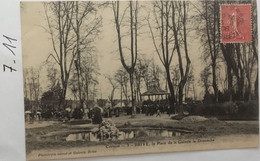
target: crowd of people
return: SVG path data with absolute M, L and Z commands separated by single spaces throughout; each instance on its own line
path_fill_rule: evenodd
M 132 107 L 129 106 L 119 107 L 106 106 L 102 108 L 97 105 L 94 106 L 89 108 L 84 109 L 78 106 L 77 108 L 67 107 L 68 108 L 58 110 L 54 108 L 48 108 L 44 110 L 30 111 L 25 111 L 25 118 L 27 122 L 32 122 L 36 120 L 40 121 L 45 120 L 50 120 L 67 121 L 71 119 L 91 119 L 94 124 L 97 124 L 102 122 L 102 117 L 109 118 L 114 117 L 118 117 L 123 114 L 126 115 L 131 115 L 132 113 Z M 138 106 L 136 106 L 136 110 L 137 114 L 142 113 L 146 115 L 146 116 L 150 116 L 155 115 L 160 117 L 162 113 L 169 112 L 169 108 L 168 101 L 166 100 L 156 101 L 146 100 L 148 101 L 143 101 L 142 105 Z

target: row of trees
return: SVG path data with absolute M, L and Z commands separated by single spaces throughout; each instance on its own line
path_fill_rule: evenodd
M 95 49 L 93 44 L 97 37 L 100 32 L 100 28 L 102 25 L 102 17 L 97 16 L 97 9 L 99 6 L 93 2 L 90 1 L 86 2 L 54 2 L 44 3 L 46 19 L 48 24 L 48 28 L 46 28 L 50 35 L 53 49 L 54 53 L 50 53 L 49 58 L 53 58 L 58 68 L 61 84 L 62 94 L 60 100 L 60 108 L 63 108 L 65 104 L 65 99 L 69 84 L 74 95 L 79 101 L 81 106 L 84 110 L 83 106 L 85 102 L 89 99 L 91 85 L 95 85 L 98 83 L 96 79 L 96 75 L 98 74 L 96 63 L 96 58 L 94 54 Z M 71 74 L 73 73 L 72 80 L 70 80 Z
M 58 66 L 58 70 L 54 67 L 50 66 L 48 70 L 48 77 L 51 83 L 50 90 L 55 87 L 60 83 L 61 87 L 61 91 L 59 107 L 64 108 L 67 90 L 70 89 L 75 97 L 80 103 L 80 107 L 87 106 L 88 100 L 95 97 L 98 73 L 97 60 L 95 49 L 95 43 L 101 31 L 102 23 L 102 17 L 98 15 L 100 7 L 111 7 L 113 15 L 114 32 L 116 33 L 117 49 L 122 66 L 114 75 L 105 75 L 112 87 L 111 94 L 109 98 L 113 103 L 114 91 L 120 87 L 121 99 L 131 101 L 133 116 L 136 112 L 136 106 L 138 102 L 142 102 L 141 93 L 142 83 L 148 89 L 155 84 L 159 87 L 162 87 L 161 79 L 165 80 L 166 88 L 170 93 L 169 100 L 170 108 L 173 113 L 176 109 L 176 105 L 179 105 L 181 114 L 183 112 L 182 108 L 183 101 L 187 96 L 189 91 L 193 91 L 194 98 L 196 98 L 195 85 L 197 83 L 194 76 L 191 58 L 191 43 L 195 36 L 200 37 L 200 43 L 203 50 L 202 55 L 205 67 L 201 72 L 201 80 L 205 95 L 211 94 L 213 90 L 215 104 L 219 101 L 219 91 L 226 92 L 230 101 L 235 100 L 250 100 L 253 96 L 257 97 L 258 91 L 258 83 L 257 66 L 258 57 L 256 19 L 256 10 L 254 2 L 233 2 L 236 3 L 253 3 L 252 14 L 253 39 L 252 43 L 238 44 L 224 44 L 220 42 L 220 2 L 215 0 L 198 2 L 184 1 L 165 1 L 145 2 L 148 6 L 143 6 L 137 1 L 122 2 L 118 1 L 112 1 L 107 3 L 85 2 L 49 2 L 44 4 L 47 26 L 46 30 L 50 35 L 53 51 L 54 52 L 49 54 L 47 61 L 53 60 L 54 66 Z M 142 58 L 139 43 L 140 45 L 139 37 L 145 33 L 146 30 L 146 36 L 150 38 L 159 61 L 164 69 L 159 68 L 153 61 Z M 31 80 L 36 80 L 28 76 L 27 78 Z M 36 99 L 36 97 L 30 96 L 30 99 Z M 220 90 L 219 85 L 224 84 Z M 251 93 L 254 86 L 255 92 Z
M 246 3 L 244 4 L 252 3 L 252 43 L 245 43 L 241 44 L 237 43 L 229 44 L 224 44 L 220 42 L 221 37 L 220 36 L 220 7 L 219 9 L 221 3 L 229 3 L 227 2 L 220 2 L 216 0 L 213 1 L 207 1 L 201 2 L 201 9 L 195 18 L 197 22 L 198 21 L 203 25 L 197 24 L 197 33 L 201 35 L 201 41 L 203 48 L 203 60 L 208 64 L 201 73 L 202 82 L 205 89 L 205 93 L 208 94 L 209 92 L 209 87 L 212 86 L 214 93 L 214 101 L 215 103 L 219 102 L 219 94 L 218 94 L 220 90 L 219 85 L 221 81 L 217 74 L 221 70 L 226 69 L 225 81 L 227 81 L 227 87 L 224 87 L 224 92 L 226 92 L 229 101 L 236 100 L 251 100 L 253 95 L 256 99 L 258 96 L 258 70 L 257 65 L 258 61 L 257 36 L 256 9 L 255 1 L 239 1 L 235 3 Z M 252 83 L 255 82 L 254 88 L 254 92 L 252 92 Z
M 142 102 L 142 98 L 141 94 L 146 90 L 148 90 L 154 86 L 161 88 L 163 85 L 162 79 L 165 77 L 161 69 L 157 64 L 156 66 L 155 61 L 144 58 L 138 58 L 137 61 L 134 73 L 133 74 L 133 94 L 135 98 L 135 105 L 141 106 Z M 114 101 L 114 94 L 116 90 L 120 90 L 120 97 L 121 103 L 123 99 L 126 103 L 131 103 L 131 99 L 129 97 L 129 75 L 125 69 L 124 68 L 120 68 L 112 75 L 107 75 L 105 76 L 109 82 L 112 88 L 111 93 L 109 97 L 110 102 L 115 102 Z M 111 104 L 114 105 L 113 103 Z
M 102 23 L 102 17 L 97 15 L 97 10 L 100 6 L 99 4 L 89 1 L 87 2 L 49 2 L 43 3 L 47 26 L 42 26 L 45 30 L 45 31 L 49 33 L 53 51 L 47 58 L 45 63 L 42 65 L 47 66 L 47 77 L 50 83 L 48 90 L 43 92 L 42 97 L 42 103 L 49 99 L 58 99 L 58 109 L 64 109 L 66 100 L 66 95 L 69 88 L 76 99 L 80 101 L 80 106 L 83 107 L 90 98 L 96 94 L 95 85 L 98 84 L 97 78 L 98 72 L 96 55 L 94 54 L 95 50 L 94 42 L 98 37 Z M 39 80 L 40 70 L 36 71 L 35 69 L 30 69 L 25 71 L 25 97 L 39 103 L 40 92 L 39 89 L 40 85 Z M 29 88 L 30 98 L 27 93 Z
M 175 52 L 177 52 L 179 65 L 180 80 L 178 86 L 178 102 L 181 106 L 183 102 L 183 93 L 191 68 L 191 62 L 189 56 L 187 34 L 189 29 L 187 29 L 187 23 L 188 19 L 187 12 L 188 4 L 184 1 L 158 1 L 153 3 L 153 8 L 154 22 L 150 22 L 149 15 L 147 19 L 154 46 L 159 58 L 165 69 L 168 87 L 170 94 L 169 100 L 171 109 L 174 111 L 174 102 L 176 102 L 174 88 L 170 72 L 172 59 Z M 133 77 L 137 60 L 138 52 L 138 37 L 139 25 L 140 23 L 138 17 L 139 9 L 140 9 L 137 1 L 133 2 L 129 0 L 129 4 L 126 9 L 121 9 L 123 12 L 123 16 L 120 17 L 120 2 L 118 1 L 116 2 L 112 2 L 113 10 L 115 21 L 115 27 L 117 32 L 118 40 L 118 48 L 122 64 L 124 68 L 129 74 L 131 91 L 131 97 L 133 109 L 133 114 L 135 114 L 135 101 L 133 85 Z M 125 59 L 124 54 L 127 51 L 123 51 L 122 46 L 122 35 L 121 31 L 122 29 L 121 22 L 123 22 L 124 15 L 128 10 L 130 14 L 129 31 L 130 29 L 130 48 L 129 52 L 131 56 L 130 57 L 130 61 L 127 65 Z M 184 56 L 185 61 L 182 60 Z
M 182 113 L 183 94 L 188 81 L 192 79 L 191 61 L 189 55 L 189 33 L 195 30 L 201 37 L 201 45 L 203 48 L 203 59 L 206 63 L 206 67 L 201 74 L 202 79 L 205 89 L 205 95 L 209 94 L 209 88 L 212 87 L 214 92 L 214 101 L 216 104 L 219 100 L 219 83 L 217 71 L 221 69 L 226 68 L 227 89 L 223 89 L 228 95 L 229 101 L 238 100 L 250 100 L 252 97 L 252 72 L 259 73 L 254 69 L 257 69 L 258 53 L 257 49 L 256 6 L 255 1 L 242 1 L 234 2 L 235 4 L 246 3 L 252 3 L 252 7 L 253 32 L 252 43 L 236 44 L 224 44 L 220 42 L 221 37 L 220 30 L 220 4 L 225 2 L 212 1 L 201 1 L 198 9 L 196 3 L 185 1 L 159 1 L 153 2 L 152 12 L 153 16 L 152 21 L 148 13 L 147 20 L 155 50 L 165 70 L 168 87 L 170 94 L 169 101 L 172 111 L 176 110 L 173 104 L 178 103 L 180 106 L 180 112 Z M 115 20 L 115 25 L 118 37 L 118 48 L 120 55 L 122 65 L 128 73 L 130 77 L 131 94 L 132 98 L 133 114 L 135 110 L 134 104 L 135 100 L 133 93 L 133 74 L 135 70 L 138 53 L 138 34 L 140 21 L 138 18 L 139 7 L 137 2 L 130 1 L 127 9 L 123 9 L 123 15 L 120 20 L 120 2 L 112 2 Z M 122 43 L 121 22 L 123 22 L 124 14 L 129 10 L 130 16 L 129 28 L 130 32 L 130 64 L 126 64 L 122 47 Z M 178 63 L 178 68 L 175 73 L 179 73 L 179 79 L 174 78 L 178 83 L 178 88 L 174 87 L 172 77 L 170 72 L 173 65 L 172 60 L 175 53 L 177 54 Z M 258 74 L 256 74 L 255 83 L 254 87 L 255 91 L 254 96 L 257 97 L 258 89 Z M 193 18 L 198 22 L 193 28 L 190 22 Z M 193 16 L 188 15 L 188 10 L 197 14 Z M 175 90 L 178 90 L 178 98 L 175 97 Z M 247 98 L 244 96 L 247 91 Z M 236 95 L 235 99 L 231 96 Z M 213 80 L 209 81 L 210 77 Z

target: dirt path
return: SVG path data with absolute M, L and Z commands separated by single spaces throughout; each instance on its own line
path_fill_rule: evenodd
M 258 124 L 258 121 L 224 121 L 228 123 L 232 123 L 245 124 Z
M 46 127 L 54 124 L 58 122 L 56 121 L 44 121 L 38 122 L 40 121 L 33 121 L 35 122 L 31 123 L 26 122 L 25 125 L 26 129 L 37 128 L 42 127 Z

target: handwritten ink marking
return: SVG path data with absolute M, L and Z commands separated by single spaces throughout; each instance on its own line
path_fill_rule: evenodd
M 13 55 L 15 55 L 14 51 L 11 48 L 17 48 L 15 46 L 4 43 L 2 43 L 7 49 L 9 49 L 9 51 L 11 51 Z M 10 47 L 12 47 L 10 48 Z
M 10 69 L 10 72 L 17 71 L 17 70 L 11 67 L 4 64 L 3 66 L 3 70 L 5 73 L 6 68 Z
M 12 44 L 12 41 L 17 41 L 17 39 L 11 38 L 10 37 L 3 35 L 3 37 L 5 37 L 6 39 L 8 39 L 9 42 Z M 11 40 L 12 40 L 12 41 Z
M 8 40 L 8 43 L 2 43 L 2 45 L 6 48 L 15 56 L 16 56 L 16 54 L 14 50 L 16 47 L 16 46 L 12 44 L 17 41 L 17 39 L 9 37 L 10 36 L 2 35 L 2 36 Z M 9 69 L 10 72 L 16 71 L 14 72 L 18 71 L 17 70 L 11 66 L 4 64 L 3 65 L 3 72 L 7 71 Z M 16 64 L 16 60 L 14 59 L 13 58 L 13 63 Z
M 14 51 L 10 48 L 15 48 L 17 47 L 6 43 L 2 43 L 8 50 L 12 52 L 13 55 L 15 55 Z M 13 41 L 17 41 L 17 39 L 11 38 L 5 35 L 2 36 L 5 37 L 9 42 L 10 43 L 12 44 Z

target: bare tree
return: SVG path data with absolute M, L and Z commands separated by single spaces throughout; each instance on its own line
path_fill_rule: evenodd
M 198 24 L 197 27 L 198 25 L 197 31 L 198 29 L 199 34 L 201 34 L 201 42 L 203 47 L 204 53 L 203 57 L 205 62 L 210 61 L 210 64 L 212 72 L 212 85 L 214 92 L 215 97 L 213 102 L 217 103 L 218 101 L 218 94 L 219 88 L 218 90 L 217 75 L 217 69 L 218 63 L 217 65 L 217 60 L 220 56 L 220 50 L 219 52 L 220 46 L 220 41 L 219 34 L 220 34 L 218 29 L 219 25 L 218 23 L 219 15 L 219 5 L 216 0 L 212 1 L 203 1 L 201 2 L 202 6 L 202 9 L 199 14 L 198 19 L 195 20 L 206 25 L 202 25 Z
M 154 82 L 154 86 L 155 85 L 158 87 L 160 87 L 160 82 L 161 72 L 162 72 L 159 66 L 155 64 L 154 60 L 152 60 L 152 62 L 150 66 L 149 67 L 150 82 Z
M 24 81 L 24 87 L 25 97 L 30 100 L 30 105 L 32 109 L 32 110 L 37 111 L 39 110 L 39 104 L 41 88 L 40 83 L 40 68 L 38 69 L 31 67 L 32 68 L 25 69 Z
M 69 87 L 74 97 L 74 101 L 78 100 L 78 90 L 77 77 L 72 77 L 69 82 Z
M 233 100 L 232 96 L 232 92 L 234 92 L 233 83 L 233 73 L 235 77 L 236 78 L 237 92 L 238 97 L 236 99 L 240 100 L 244 100 L 245 86 L 245 72 L 246 64 L 243 64 L 243 58 L 240 44 L 221 44 L 222 51 L 227 67 L 228 83 L 229 99 L 230 101 Z M 246 52 L 245 49 L 244 52 Z
M 138 105 L 140 105 L 141 101 L 142 103 L 141 90 L 141 85 L 142 73 L 143 67 L 140 60 L 138 59 L 134 73 L 134 77 L 135 89 L 136 100 Z
M 127 9 L 126 8 L 121 18 L 120 15 L 120 3 L 122 2 L 117 1 L 116 2 L 112 2 L 112 7 L 114 15 L 115 27 L 117 32 L 118 48 L 120 56 L 120 59 L 123 66 L 128 73 L 129 75 L 131 93 L 132 109 L 132 115 L 136 114 L 135 100 L 134 91 L 134 86 L 133 88 L 134 82 L 134 72 L 137 59 L 137 53 L 138 45 L 137 41 L 138 35 L 138 1 L 132 2 L 134 1 L 129 1 L 129 5 L 130 21 L 129 25 L 130 35 L 130 63 L 131 64 L 127 65 L 124 55 L 125 53 L 123 50 L 122 43 L 121 24 Z
M 171 3 L 168 1 L 161 1 L 159 2 L 154 2 L 154 8 L 153 13 L 154 11 L 154 17 L 156 25 L 156 33 L 159 33 L 159 40 L 157 40 L 157 36 L 156 36 L 149 19 L 148 17 L 148 22 L 150 31 L 155 49 L 158 56 L 165 69 L 166 74 L 167 82 L 170 92 L 169 102 L 171 110 L 173 113 L 175 111 L 174 104 L 175 101 L 173 84 L 172 84 L 170 71 L 170 67 L 172 60 L 173 54 L 176 48 L 173 44 L 171 48 L 171 40 L 172 42 L 171 36 L 172 38 L 169 27 L 170 19 L 170 15 Z M 158 46 L 157 41 L 160 42 Z
M 209 79 L 211 74 L 210 72 L 210 68 L 211 67 L 207 66 L 201 71 L 200 75 L 203 88 L 204 86 L 205 95 L 209 94 L 210 93 L 209 91 L 210 83 Z
M 189 94 L 192 90 L 193 97 L 194 99 L 196 98 L 195 87 L 194 85 L 195 81 L 194 75 L 193 72 L 193 68 L 191 68 L 191 72 L 190 70 L 189 75 L 185 86 L 184 93 L 184 97 L 186 101 L 186 98 L 190 98 L 189 95 Z
M 258 64 L 258 38 L 257 21 L 257 16 L 256 1 L 251 1 L 252 5 L 252 48 L 254 57 L 256 61 L 256 64 Z M 258 81 L 259 77 L 258 74 L 258 70 L 259 70 L 257 66 L 256 75 L 256 79 L 254 85 L 254 92 L 255 98 L 258 98 L 258 91 L 259 93 L 258 87 L 259 89 Z
M 187 3 L 189 3 L 185 1 L 175 2 L 171 1 L 172 5 L 171 4 L 172 10 L 172 28 L 174 36 L 174 40 L 176 49 L 178 56 L 179 67 L 181 79 L 179 83 L 179 104 L 182 105 L 183 101 L 183 91 L 188 78 L 191 67 L 191 62 L 189 56 L 187 40 L 187 32 L 188 34 L 187 27 L 188 18 L 187 11 Z M 184 56 L 186 61 L 185 64 L 185 68 L 182 60 L 182 56 L 181 47 L 183 47 L 184 51 Z M 182 106 L 180 106 L 180 113 L 184 112 L 182 111 Z M 179 38 L 182 37 L 181 39 Z
M 75 12 L 73 16 L 73 19 L 72 26 L 76 36 L 76 55 L 75 66 L 77 74 L 78 92 L 79 97 L 80 105 L 83 108 L 84 101 L 86 96 L 88 100 L 88 82 L 84 81 L 83 80 L 83 79 L 88 80 L 89 76 L 91 76 L 91 73 L 83 73 L 85 72 L 90 72 L 88 67 L 84 68 L 87 69 L 83 72 L 83 68 L 84 64 L 81 62 L 88 61 L 83 59 L 85 59 L 92 58 L 91 54 L 93 54 L 93 45 L 92 45 L 100 31 L 101 22 L 101 18 L 96 16 L 96 8 L 95 3 L 91 1 L 86 1 L 88 2 L 75 2 Z M 86 93 L 82 92 L 82 87 L 85 83 L 86 87 L 85 85 Z M 91 55 L 89 56 L 82 56 L 82 54 L 87 55 Z M 89 18 L 92 17 L 94 18 Z
M 220 44 L 224 59 L 227 67 L 228 87 L 229 99 L 230 101 L 234 99 L 240 100 L 244 100 L 245 98 L 245 94 L 246 88 L 249 93 L 249 99 L 251 96 L 251 90 L 247 89 L 251 89 L 251 79 L 254 66 L 256 62 L 252 59 L 254 59 L 258 62 L 258 57 L 256 53 L 258 50 L 256 47 L 256 40 L 255 36 L 257 36 L 257 30 L 253 29 L 252 39 L 252 43 L 248 43 L 247 45 L 243 45 L 238 43 L 232 44 L 224 44 L 222 43 Z M 253 7 L 252 18 L 253 23 L 251 24 L 256 24 L 256 13 Z M 256 82 L 255 84 L 255 89 L 258 88 L 258 71 L 256 75 L 257 84 Z M 236 93 L 237 97 L 235 98 L 232 97 L 232 93 Z M 239 1 L 236 3 L 244 3 L 243 1 Z M 235 80 L 233 79 L 233 75 L 235 76 Z M 255 26 L 254 25 L 251 27 L 255 28 Z M 246 83 L 248 84 L 247 87 L 246 87 Z M 235 88 L 232 86 L 236 85 Z M 256 94 L 259 92 L 255 92 Z M 233 83 L 235 82 L 236 84 Z
M 124 94 L 124 96 L 126 101 L 128 102 L 128 84 L 127 82 L 129 81 L 129 77 L 127 71 L 126 73 L 125 69 L 120 69 L 116 71 L 115 77 L 116 81 L 120 84 L 121 88 L 121 101 L 122 103 L 122 98 Z
M 52 57 L 59 66 L 60 77 L 62 86 L 62 93 L 60 107 L 61 109 L 64 105 L 65 99 L 71 71 L 73 70 L 73 62 L 77 73 L 78 88 L 79 100 L 80 100 L 81 108 L 83 108 L 84 98 L 81 87 L 82 85 L 81 77 L 82 73 L 82 57 L 82 53 L 87 54 L 93 54 L 93 46 L 92 44 L 98 35 L 101 24 L 101 18 L 95 16 L 96 14 L 96 9 L 93 2 L 50 2 L 45 4 L 45 13 L 48 25 L 48 29 L 47 30 L 50 34 L 51 39 L 54 52 L 50 54 L 48 58 Z M 52 13 L 48 13 L 49 10 Z M 89 18 L 91 14 L 92 18 Z
M 180 73 L 178 65 L 179 66 L 177 63 L 176 65 L 172 67 L 172 77 L 173 77 L 172 81 L 175 93 L 175 100 L 178 100 L 178 94 L 179 96 L 178 92 L 179 94 L 178 89 L 179 91 L 178 87 L 180 80 Z
M 146 87 L 146 90 L 148 90 L 150 81 L 151 81 L 150 68 L 150 64 L 151 64 L 149 59 L 141 58 L 139 56 L 137 64 L 137 69 L 136 69 L 141 78 L 143 79 Z
M 247 86 L 245 90 L 246 90 L 247 95 L 245 99 L 250 100 L 252 99 L 252 74 L 254 70 L 255 64 L 256 66 L 257 60 L 255 58 L 253 50 L 251 44 L 242 44 L 242 56 L 241 54 L 242 59 L 240 60 L 242 60 L 241 64 L 243 65 L 246 79 L 246 82 Z
M 114 93 L 115 91 L 118 87 L 117 81 L 116 81 L 110 76 L 106 75 L 105 77 L 108 79 L 110 84 L 112 88 L 111 93 L 109 97 L 109 101 L 111 102 L 112 109 L 114 105 Z
M 231 64 L 233 52 L 234 49 L 233 44 L 225 44 L 227 45 L 221 44 L 221 47 L 222 51 L 225 61 L 227 68 L 227 72 L 226 72 L 228 83 L 228 98 L 229 96 L 228 100 L 231 101 L 233 100 L 232 94 L 234 90 L 233 89 L 233 77 Z
M 47 72 L 47 77 L 50 82 L 49 88 L 51 89 L 54 88 L 54 87 L 57 83 L 59 80 L 58 71 L 55 67 L 54 64 L 48 63 Z
M 44 3 L 46 19 L 47 19 L 48 27 L 47 31 L 49 32 L 51 39 L 54 53 L 52 53 L 48 56 L 47 61 L 51 56 L 59 66 L 60 78 L 62 86 L 62 93 L 60 99 L 61 97 L 59 108 L 64 108 L 65 101 L 70 73 L 72 68 L 72 65 L 76 56 L 76 52 L 75 51 L 76 47 L 75 40 L 75 35 L 73 32 L 72 23 L 74 11 L 74 2 L 51 2 L 47 3 Z M 49 15 L 48 11 L 52 12 Z
M 152 58 L 152 60 L 139 57 L 137 61 L 137 62 L 134 75 L 135 81 L 135 89 L 137 100 L 138 104 L 139 103 L 142 101 L 141 92 L 141 88 L 143 81 L 145 85 L 147 90 L 153 86 L 160 87 L 160 78 L 162 70 L 160 69 L 158 65 L 157 66 Z
M 84 97 L 82 98 L 84 101 L 83 100 L 88 108 L 88 104 L 87 104 L 91 98 L 90 99 L 91 95 L 93 100 L 94 99 L 96 95 L 97 90 L 96 92 L 95 86 L 99 83 L 97 77 L 97 76 L 101 74 L 98 72 L 99 68 L 97 66 L 97 61 L 92 55 L 92 58 L 89 58 L 83 59 L 82 64 L 81 73 L 82 71 L 81 76 L 82 86 L 81 86 L 83 94 Z M 94 88 L 91 88 L 92 87 Z

